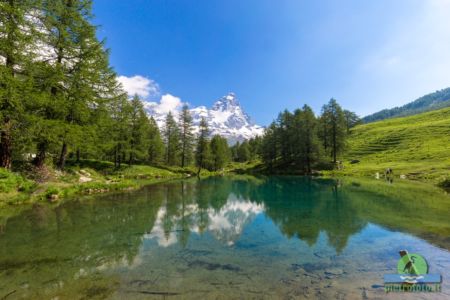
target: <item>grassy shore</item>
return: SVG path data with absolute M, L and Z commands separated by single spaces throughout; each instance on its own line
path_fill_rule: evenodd
M 37 170 L 28 165 L 21 168 L 15 172 L 11 172 L 0 168 L 0 206 L 27 203 L 32 203 L 38 201 L 58 201 L 61 199 L 79 195 L 93 194 L 135 189 L 148 184 L 173 179 L 190 177 L 196 175 L 196 170 L 192 168 L 160 167 L 155 167 L 143 165 L 124 165 L 119 168 L 114 168 L 113 163 L 109 162 L 90 160 L 83 160 L 79 163 L 69 162 L 64 172 L 59 171 L 49 167 Z M 207 176 L 216 175 L 217 173 L 202 170 L 201 176 Z
M 384 170 L 391 168 L 394 172 L 394 178 L 416 180 L 450 188 L 450 108 L 438 110 L 407 117 L 391 119 L 357 126 L 353 128 L 348 140 L 347 150 L 343 156 L 343 169 L 319 172 L 326 176 L 377 177 L 383 177 Z M 76 195 L 101 193 L 138 188 L 143 185 L 166 180 L 194 176 L 196 172 L 195 168 L 176 168 L 154 167 L 142 165 L 124 165 L 117 170 L 111 162 L 84 160 L 79 163 L 69 162 L 65 171 L 61 172 L 49 167 L 42 170 L 34 170 L 27 166 L 21 167 L 13 173 L 0 168 L 0 205 L 32 202 L 42 200 L 54 201 Z M 281 167 L 279 172 L 269 171 L 258 161 L 240 164 L 232 163 L 223 172 L 263 174 L 280 173 L 298 174 L 293 170 Z M 216 173 L 203 171 L 203 176 L 215 175 Z
M 390 168 L 394 170 L 394 177 L 421 181 L 444 186 L 450 186 L 450 108 L 438 110 L 407 117 L 397 118 L 356 126 L 352 130 L 348 140 L 347 150 L 343 159 L 343 169 L 327 173 L 337 176 L 375 177 L 377 172 L 383 177 L 385 169 Z

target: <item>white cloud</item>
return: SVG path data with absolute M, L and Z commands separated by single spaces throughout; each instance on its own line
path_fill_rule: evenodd
M 177 112 L 179 112 L 184 104 L 179 97 L 174 96 L 170 94 L 164 94 L 161 98 L 159 102 L 144 102 L 144 106 L 148 111 L 152 111 L 158 114 L 162 114 L 165 115 L 170 112 L 176 116 L 178 115 Z
M 138 75 L 130 77 L 124 76 L 123 75 L 118 77 L 119 82 L 130 97 L 134 96 L 136 94 L 142 98 L 146 98 L 150 96 L 154 96 L 159 95 L 159 86 L 156 82 L 151 79 Z

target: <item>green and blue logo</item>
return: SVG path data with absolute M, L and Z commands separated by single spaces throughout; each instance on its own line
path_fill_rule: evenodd
M 398 274 L 388 274 L 384 275 L 385 289 L 386 292 L 437 292 L 441 291 L 441 286 L 442 278 L 440 274 L 428 274 L 429 269 L 428 264 L 424 257 L 416 253 L 409 253 L 405 249 L 399 252 L 401 258 L 398 262 L 397 267 Z

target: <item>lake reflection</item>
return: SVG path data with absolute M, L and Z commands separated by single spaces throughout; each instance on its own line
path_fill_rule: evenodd
M 19 215 L 3 221 L 0 237 L 0 299 L 32 298 L 87 299 L 97 298 L 140 299 L 171 297 L 176 298 L 258 298 L 344 298 L 367 299 L 384 296 L 382 277 L 386 273 L 395 273 L 399 250 L 404 249 L 422 254 L 428 259 L 432 273 L 440 273 L 444 276 L 443 294 L 420 295 L 428 299 L 450 297 L 448 281 L 450 264 L 450 198 L 439 190 L 426 186 L 404 183 L 391 185 L 376 181 L 347 179 L 343 181 L 297 177 L 277 177 L 261 178 L 237 176 L 171 182 L 150 186 L 136 192 L 82 199 L 57 206 L 37 205 Z M 390 298 L 404 299 L 418 295 L 389 294 Z

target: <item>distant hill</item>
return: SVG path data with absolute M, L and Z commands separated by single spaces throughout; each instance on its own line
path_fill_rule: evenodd
M 450 178 L 450 108 L 443 109 L 427 112 L 411 116 L 388 119 L 367 124 L 358 125 L 351 129 L 351 133 L 348 139 L 348 145 L 346 153 L 344 154 L 345 172 L 355 175 L 373 175 L 377 172 L 383 173 L 386 168 L 393 168 L 396 177 L 403 173 L 407 178 L 439 181 L 445 178 Z M 349 163 L 353 160 L 354 164 Z
M 418 114 L 423 112 L 435 110 L 447 107 L 450 107 L 450 88 L 446 88 L 426 95 L 419 98 L 407 104 L 402 106 L 389 109 L 385 109 L 375 113 L 367 116 L 362 119 L 364 123 L 368 123 L 385 119 L 397 117 L 408 116 Z

